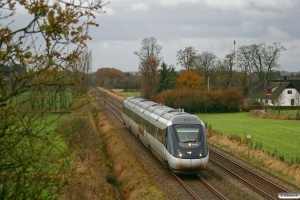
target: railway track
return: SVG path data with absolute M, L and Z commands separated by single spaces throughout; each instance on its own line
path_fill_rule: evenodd
M 198 200 L 203 199 L 199 196 L 205 197 L 206 200 L 208 196 L 209 197 L 213 199 L 228 199 L 223 195 L 216 189 L 207 182 L 200 177 L 198 177 L 198 182 L 196 183 L 197 187 L 201 185 L 207 188 L 209 190 L 205 191 L 201 190 L 201 194 L 194 192 L 186 183 L 186 181 L 184 181 L 177 175 L 172 172 L 170 172 L 171 174 L 182 186 L 191 196 L 193 199 L 197 199 Z M 113 114 L 122 124 L 124 124 L 123 120 L 121 117 L 122 112 L 121 112 L 119 108 L 118 108 L 106 98 L 101 95 L 98 91 L 93 90 L 96 100 L 100 100 Z M 113 97 L 111 100 L 115 100 Z M 119 103 L 121 102 L 117 101 L 115 101 Z
M 220 154 L 210 149 L 210 161 L 232 175 L 243 182 L 251 188 L 262 195 L 263 196 L 268 199 L 278 199 L 278 194 L 281 192 L 288 192 L 288 191 L 281 187 L 275 184 L 261 176 L 240 165 Z
M 225 157 L 218 153 L 210 149 L 210 161 L 215 165 L 221 168 L 232 176 L 236 178 L 258 193 L 266 199 L 278 199 L 278 194 L 281 192 L 287 192 L 287 190 L 269 181 L 265 178 L 254 173 L 250 170 L 236 163 L 230 159 Z M 203 187 L 203 185 L 211 191 L 211 193 L 207 192 L 203 192 L 201 188 L 202 194 L 193 191 L 188 185 L 190 185 L 190 180 L 186 179 L 184 180 L 176 175 L 177 174 L 172 173 L 172 174 L 192 197 L 194 199 L 201 199 L 200 196 L 205 197 L 209 196 L 214 199 L 218 198 L 221 199 L 227 199 L 221 192 L 216 189 L 208 183 L 202 178 L 198 174 L 198 183 L 197 187 Z M 100 91 L 93 89 L 95 94 L 95 98 L 101 101 L 117 118 L 122 124 L 124 123 L 121 116 L 122 114 L 122 102 L 118 99 L 111 95 L 103 97 L 100 92 Z M 195 182 L 193 185 L 192 187 L 195 187 Z

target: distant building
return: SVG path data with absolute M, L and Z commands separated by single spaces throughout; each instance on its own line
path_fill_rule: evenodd
M 246 88 L 245 92 L 245 96 L 244 105 L 248 106 L 256 104 L 274 106 L 299 106 L 300 90 L 300 79 L 289 79 L 288 81 L 286 75 L 283 80 L 275 80 L 262 82 L 252 83 Z

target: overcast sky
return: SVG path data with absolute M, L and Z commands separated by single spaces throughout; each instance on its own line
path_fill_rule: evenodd
M 140 50 L 142 38 L 155 37 L 158 44 L 162 46 L 162 52 L 163 60 L 168 64 L 173 64 L 178 71 L 183 68 L 177 64 L 176 55 L 179 50 L 192 45 L 199 53 L 206 51 L 210 51 L 216 54 L 218 58 L 222 59 L 233 50 L 233 42 L 236 41 L 236 48 L 245 45 L 257 44 L 262 43 L 271 44 L 275 42 L 279 42 L 287 49 L 284 53 L 279 62 L 282 70 L 291 71 L 300 71 L 300 0 L 294 0 L 186 0 L 112 0 L 103 9 L 107 13 L 97 15 L 96 21 L 99 23 L 100 27 L 91 29 L 91 33 L 93 40 L 88 44 L 93 51 L 93 57 L 96 59 L 93 66 L 94 72 L 99 68 L 107 67 L 114 68 L 124 71 L 138 71 L 139 62 L 138 57 L 132 52 Z

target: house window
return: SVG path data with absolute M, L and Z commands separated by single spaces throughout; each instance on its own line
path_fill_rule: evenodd
M 294 99 L 291 99 L 291 104 L 293 107 L 295 100 Z
M 292 94 L 292 90 L 288 90 L 287 93 L 288 94 Z
M 265 104 L 268 104 L 268 99 L 265 99 Z
M 266 89 L 266 93 L 267 95 L 271 95 L 272 93 L 272 89 Z

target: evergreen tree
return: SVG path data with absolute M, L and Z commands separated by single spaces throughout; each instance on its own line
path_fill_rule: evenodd
M 163 62 L 161 65 L 161 69 L 159 71 L 160 80 L 159 80 L 157 88 L 157 93 L 159 93 L 165 90 L 172 89 L 174 89 L 176 85 L 176 78 L 178 77 L 178 73 L 176 72 L 174 67 L 172 65 L 168 66 L 167 65 L 167 64 Z

